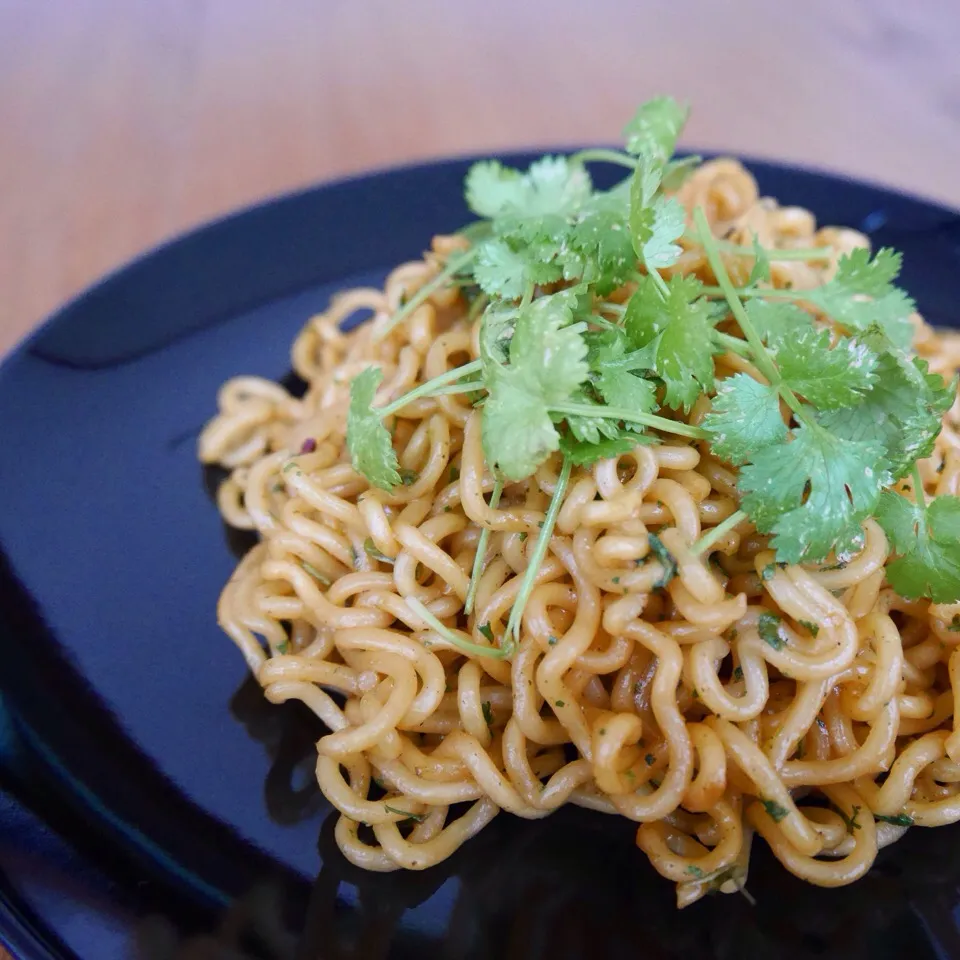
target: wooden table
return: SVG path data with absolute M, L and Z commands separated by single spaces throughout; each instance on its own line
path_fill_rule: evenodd
M 7 349 L 58 304 L 111 268 L 177 232 L 252 201 L 349 171 L 442 154 L 507 147 L 614 140 L 637 101 L 669 91 L 695 105 L 685 143 L 807 162 L 878 180 L 960 205 L 960 23 L 953 0 L 807 0 L 801 2 L 695 0 L 311 0 L 0 0 L 0 353 Z
M 0 0 L 0 353 L 67 297 L 157 241 L 251 201 L 339 174 L 416 158 L 510 146 L 613 140 L 637 101 L 662 90 L 694 102 L 686 143 L 819 164 L 960 204 L 960 25 L 953 0 L 807 0 L 802 4 L 768 0 L 591 0 L 281 0 Z

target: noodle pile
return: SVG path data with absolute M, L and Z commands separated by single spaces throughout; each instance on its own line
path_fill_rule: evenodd
M 479 355 L 476 327 L 467 298 L 455 284 L 441 288 L 381 340 L 376 337 L 399 307 L 467 243 L 461 237 L 437 237 L 424 260 L 395 268 L 382 290 L 347 291 L 305 326 L 292 347 L 293 370 L 309 385 L 302 399 L 259 377 L 236 377 L 220 389 L 218 414 L 200 437 L 200 459 L 232 471 L 217 492 L 224 520 L 261 536 L 221 593 L 217 615 L 272 702 L 302 700 L 332 731 L 318 741 L 317 783 L 340 813 L 335 838 L 347 859 L 370 870 L 423 869 L 443 860 L 502 811 L 538 819 L 569 802 L 638 822 L 637 842 L 660 874 L 676 883 L 680 907 L 711 891 L 744 889 L 752 839 L 759 833 L 786 869 L 815 885 L 838 886 L 863 877 L 879 852 L 913 825 L 934 826 L 960 820 L 960 605 L 904 600 L 885 583 L 888 541 L 875 520 L 865 521 L 863 550 L 849 562 L 778 566 L 765 538 L 744 520 L 718 541 L 709 560 L 689 546 L 738 509 L 737 472 L 711 455 L 706 444 L 673 436 L 572 473 L 511 661 L 456 649 L 406 602 L 413 597 L 448 627 L 479 646 L 503 631 L 561 467 L 557 454 L 526 481 L 507 484 L 496 508 L 487 503 L 495 482 L 482 456 L 479 412 L 464 394 L 415 399 L 396 413 L 394 439 L 404 483 L 391 493 L 372 488 L 354 469 L 344 441 L 350 379 L 373 364 L 384 370 L 379 405 Z M 772 287 L 813 288 L 832 277 L 838 256 L 868 242 L 855 230 L 817 227 L 810 212 L 759 197 L 753 177 L 733 160 L 717 160 L 700 167 L 676 194 L 687 210 L 703 207 L 715 237 L 775 249 L 827 246 L 837 254 L 830 262 L 773 261 Z M 960 438 L 950 412 L 931 457 L 919 463 L 927 494 L 960 494 Z M 946 378 L 960 365 L 960 336 L 936 332 L 915 316 L 915 350 Z M 665 271 L 714 280 L 701 247 L 685 240 L 680 262 Z M 482 529 L 492 530 L 471 616 L 463 610 Z M 716 357 L 717 378 L 756 371 L 747 359 L 729 352 Z M 761 638 L 763 616 L 782 616 L 778 646 Z M 374 320 L 344 334 L 341 324 L 359 310 L 373 310 Z M 745 283 L 750 259 L 728 257 L 733 279 Z M 696 425 L 710 408 L 702 396 L 687 419 Z

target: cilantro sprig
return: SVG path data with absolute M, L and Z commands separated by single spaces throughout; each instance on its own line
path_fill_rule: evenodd
M 886 575 L 898 593 L 943 602 L 960 598 L 960 500 L 953 497 L 926 498 L 915 463 L 930 454 L 957 391 L 910 353 L 912 299 L 896 286 L 902 258 L 893 250 L 855 250 L 837 259 L 830 281 L 806 290 L 772 288 L 771 263 L 787 259 L 827 265 L 836 257 L 830 248 L 776 250 L 714 238 L 702 209 L 687 213 L 672 195 L 700 158 L 672 158 L 689 111 L 668 96 L 643 103 L 624 130 L 625 150 L 592 149 L 566 156 L 546 156 L 522 172 L 494 160 L 476 163 L 465 178 L 466 203 L 482 220 L 462 232 L 470 247 L 453 255 L 387 322 L 378 335 L 389 333 L 441 287 L 458 283 L 473 297 L 467 319 L 478 324 L 479 359 L 442 374 L 382 406 L 374 404 L 383 373 L 370 367 L 352 382 L 346 438 L 354 468 L 373 485 L 391 491 L 406 477 L 392 443 L 392 418 L 415 399 L 460 393 L 481 410 L 481 439 L 487 466 L 496 481 L 491 507 L 550 459 L 560 463 L 560 477 L 503 634 L 486 648 L 433 620 L 449 643 L 475 655 L 510 656 L 516 645 L 524 606 L 549 545 L 553 523 L 572 471 L 673 434 L 701 444 L 714 456 L 739 468 L 740 508 L 691 546 L 704 555 L 743 522 L 768 535 L 778 564 L 842 559 L 861 546 L 863 523 L 874 516 L 885 530 L 895 553 Z M 684 246 L 700 243 L 717 283 L 713 287 L 674 271 Z M 607 163 L 622 167 L 627 177 L 609 190 L 596 190 L 587 165 Z M 470 617 L 490 535 L 486 529 L 479 539 L 465 608 Z M 725 263 L 743 257 L 750 266 L 747 283 L 735 287 Z M 706 396 L 710 411 L 694 426 L 685 419 Z M 716 359 L 732 353 L 748 365 L 733 373 Z M 893 484 L 913 473 L 913 495 L 904 484 Z

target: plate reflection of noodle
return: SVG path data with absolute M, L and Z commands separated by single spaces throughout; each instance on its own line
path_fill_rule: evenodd
M 863 551 L 845 564 L 776 565 L 766 539 L 745 520 L 719 539 L 709 560 L 689 546 L 738 509 L 737 474 L 700 444 L 674 436 L 584 469 L 574 467 L 545 560 L 523 615 L 519 646 L 511 661 L 456 650 L 406 602 L 415 597 L 438 619 L 476 644 L 503 631 L 560 470 L 558 455 L 527 481 L 507 485 L 496 508 L 486 500 L 495 485 L 480 448 L 480 414 L 461 393 L 414 400 L 395 417 L 394 444 L 406 482 L 391 493 L 371 488 L 353 468 L 344 438 L 350 379 L 373 364 L 384 370 L 380 405 L 478 355 L 477 335 L 467 300 L 456 285 L 440 289 L 383 339 L 375 339 L 397 309 L 467 242 L 460 237 L 437 237 L 423 261 L 399 266 L 383 288 L 348 290 L 303 329 L 292 347 L 293 368 L 309 385 L 302 400 L 264 379 L 240 376 L 222 386 L 218 414 L 200 438 L 200 458 L 232 470 L 217 496 L 226 522 L 261 534 L 223 591 L 217 614 L 273 703 L 299 698 L 331 728 L 318 744 L 317 779 L 340 815 L 336 840 L 349 861 L 372 870 L 421 869 L 443 860 L 503 810 L 525 818 L 542 818 L 567 802 L 638 821 L 637 843 L 686 905 L 711 890 L 743 890 L 752 838 L 759 833 L 788 870 L 817 885 L 834 886 L 856 881 L 910 825 L 932 826 L 960 820 L 960 733 L 953 733 L 954 696 L 960 693 L 960 606 L 900 599 L 884 582 L 889 545 L 878 523 L 867 520 Z M 716 237 L 775 248 L 831 247 L 831 262 L 773 261 L 772 286 L 808 289 L 830 279 L 838 257 L 867 241 L 852 229 L 817 228 L 811 213 L 759 197 L 753 178 L 733 160 L 702 165 L 677 193 L 687 210 L 703 207 Z M 949 413 L 932 456 L 919 464 L 928 494 L 960 494 L 960 443 Z M 915 316 L 915 348 L 937 374 L 952 375 L 960 361 L 960 336 L 935 332 Z M 482 529 L 492 531 L 472 613 L 463 610 Z M 687 241 L 676 272 L 714 279 L 700 246 Z M 715 358 L 718 377 L 754 370 L 743 357 L 728 352 Z M 784 643 L 774 646 L 760 638 L 761 617 L 782 615 Z M 374 311 L 373 321 L 343 334 L 340 323 L 362 308 Z M 750 261 L 731 256 L 727 270 L 744 283 Z M 687 419 L 700 422 L 710 403 L 702 396 Z M 659 587 L 670 562 L 678 573 Z

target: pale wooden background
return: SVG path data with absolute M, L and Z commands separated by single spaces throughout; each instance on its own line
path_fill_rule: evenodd
M 696 108 L 685 143 L 819 164 L 960 204 L 960 6 L 953 0 L 592 0 L 0 0 L 0 354 L 65 299 L 102 274 L 165 237 L 251 201 L 335 175 L 399 161 L 498 147 L 614 140 L 636 102 L 661 91 L 691 100 Z
M 636 101 L 657 92 L 672 92 L 696 105 L 686 143 L 821 164 L 960 204 L 960 7 L 957 0 L 609 0 L 165 0 L 0 0 L 0 353 L 76 290 L 159 240 L 250 201 L 334 175 L 404 160 L 479 149 L 614 139 Z

